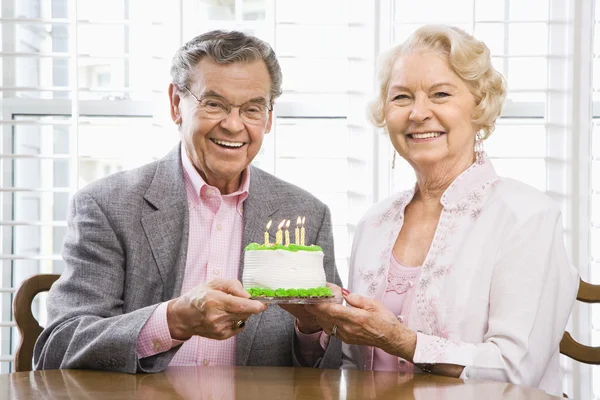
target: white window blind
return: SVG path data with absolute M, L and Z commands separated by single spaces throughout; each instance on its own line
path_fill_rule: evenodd
M 162 128 L 168 108 L 164 103 L 170 55 L 177 44 L 172 28 L 177 19 L 169 7 L 147 7 L 147 2 L 140 0 L 112 0 L 101 2 L 78 0 L 1 0 L 0 16 L 2 65 L 0 138 L 0 288 L 1 321 L 0 326 L 0 373 L 10 372 L 12 355 L 20 339 L 12 321 L 11 303 L 14 290 L 25 278 L 37 273 L 61 273 L 64 266 L 60 253 L 66 226 L 66 213 L 70 194 L 90 182 L 119 170 L 135 167 L 164 155 L 178 140 L 176 132 L 165 132 Z M 45 324 L 44 294 L 33 305 L 35 315 Z
M 592 124 L 590 142 L 590 152 L 585 155 L 589 157 L 590 165 L 589 169 L 590 175 L 589 183 L 590 201 L 589 213 L 590 217 L 590 224 L 589 228 L 590 236 L 589 246 L 590 250 L 590 265 L 588 274 L 582 276 L 594 284 L 600 284 L 600 2 L 594 1 L 595 8 L 593 28 L 593 57 L 592 66 L 593 70 L 592 101 Z M 600 346 L 600 309 L 596 306 L 586 306 L 584 308 L 591 324 L 591 339 L 589 343 L 593 346 Z M 591 375 L 593 380 L 592 389 L 594 399 L 600 399 L 600 367 L 593 366 Z

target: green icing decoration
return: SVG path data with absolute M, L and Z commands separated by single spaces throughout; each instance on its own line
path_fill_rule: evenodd
M 296 288 L 286 289 L 280 288 L 275 290 L 264 288 L 253 287 L 255 288 L 247 288 L 246 290 L 252 298 L 261 297 L 290 298 L 299 298 L 322 297 L 332 297 L 333 295 L 332 291 L 327 287 L 321 287 L 305 289 L 306 288 L 294 289 Z
M 290 246 L 285 246 L 278 244 L 273 244 L 266 246 L 263 244 L 251 243 L 246 246 L 245 251 L 254 250 L 284 250 L 293 252 L 302 251 L 310 251 L 314 252 L 323 251 L 322 247 L 315 245 L 308 246 L 304 246 L 293 244 L 288 245 Z

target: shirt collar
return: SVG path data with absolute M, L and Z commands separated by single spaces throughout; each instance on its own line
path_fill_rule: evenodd
M 202 177 L 193 165 L 182 144 L 181 146 L 181 158 L 186 178 L 188 178 L 192 185 L 195 193 L 199 198 L 203 186 L 209 186 Z M 242 179 L 239 187 L 235 192 L 221 197 L 237 197 L 237 210 L 241 215 L 243 212 L 242 204 L 247 197 L 249 192 L 250 172 L 250 168 L 246 168 L 242 173 Z

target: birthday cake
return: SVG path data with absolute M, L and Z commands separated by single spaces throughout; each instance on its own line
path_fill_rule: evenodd
M 296 243 L 289 243 L 289 235 L 286 230 L 286 238 L 284 242 L 281 227 L 286 225 L 283 220 L 276 236 L 276 244 L 270 244 L 266 233 L 264 244 L 252 243 L 245 248 L 244 257 L 244 267 L 242 279 L 243 286 L 250 294 L 252 298 L 279 298 L 283 299 L 304 298 L 323 298 L 332 297 L 332 292 L 326 285 L 326 278 L 323 265 L 324 254 L 321 247 L 314 245 L 307 246 L 302 244 L 303 240 L 296 233 Z M 290 226 L 288 221 L 286 228 Z

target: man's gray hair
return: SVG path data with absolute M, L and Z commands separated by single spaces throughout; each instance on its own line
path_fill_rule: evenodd
M 269 44 L 257 38 L 238 31 L 229 31 L 215 30 L 197 36 L 186 43 L 177 51 L 173 58 L 171 69 L 171 82 L 180 88 L 189 87 L 191 79 L 190 74 L 205 55 L 218 64 L 231 64 L 237 62 L 249 62 L 261 60 L 265 63 L 271 80 L 270 99 L 271 103 L 282 94 L 282 75 L 280 66 L 274 51 Z

